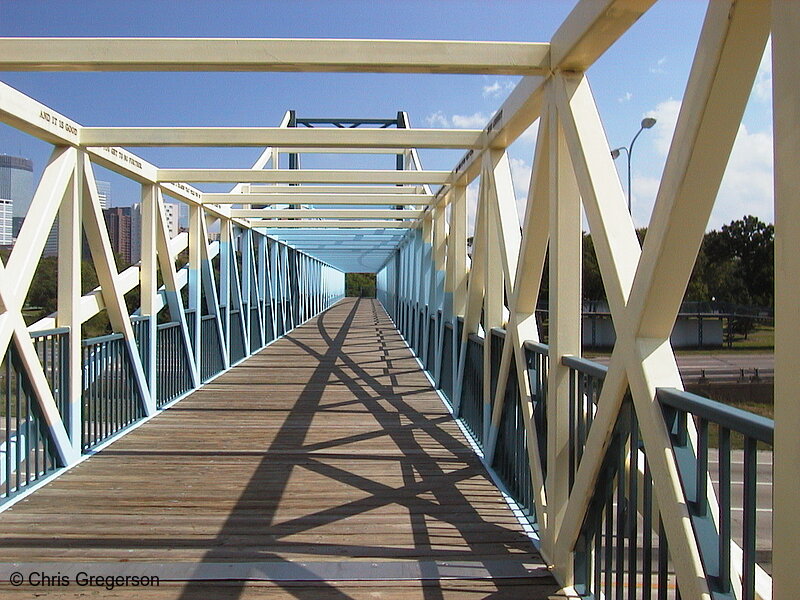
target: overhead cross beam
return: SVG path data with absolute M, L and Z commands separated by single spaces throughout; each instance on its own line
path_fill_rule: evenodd
M 387 149 L 428 148 L 452 149 L 479 148 L 482 144 L 482 131 L 465 129 L 353 129 L 266 127 L 81 127 L 79 134 L 80 144 L 86 146 L 164 147 L 168 146 L 263 147 L 329 148 L 358 149 L 366 148 Z
M 270 183 L 337 183 L 366 184 L 445 184 L 449 179 L 450 173 L 446 171 L 404 171 L 382 170 L 286 170 L 216 169 L 157 169 L 157 182 L 225 182 L 232 183 L 247 182 Z
M 549 70 L 549 43 L 455 41 L 340 39 L 110 38 L 44 38 L 0 38 L 0 71 L 244 71 L 261 72 L 278 71 L 325 72 L 429 73 L 491 74 L 520 75 L 540 74 Z
M 345 193 L 337 194 L 298 193 L 288 194 L 282 193 L 251 193 L 239 194 L 207 193 L 202 196 L 202 203 L 263 205 L 284 204 L 296 205 L 301 204 L 330 205 L 427 205 L 433 196 L 425 194 L 349 194 Z
M 302 209 L 231 209 L 231 217 L 258 219 L 271 218 L 306 218 L 361 219 L 402 219 L 419 218 L 423 215 L 423 210 L 402 210 L 390 209 L 386 210 L 372 209 L 329 209 L 306 208 Z
M 321 220 L 287 219 L 281 220 L 277 219 L 273 220 L 269 219 L 252 219 L 250 222 L 251 227 L 282 228 L 318 228 L 322 229 L 363 228 L 375 229 L 394 228 L 414 228 L 418 225 L 416 221 L 387 220 L 364 220 L 360 221 L 350 220 Z

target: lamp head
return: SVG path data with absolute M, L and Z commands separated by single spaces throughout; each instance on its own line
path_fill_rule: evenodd
M 655 118 L 649 117 L 645 117 L 641 122 L 641 126 L 643 129 L 647 129 L 651 128 L 656 124 L 657 120 Z
M 618 148 L 614 149 L 611 152 L 612 159 L 616 159 L 615 160 L 620 156 L 620 149 Z

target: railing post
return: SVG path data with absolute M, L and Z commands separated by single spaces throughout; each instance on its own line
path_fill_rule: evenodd
M 448 311 L 448 318 L 452 324 L 453 347 L 451 368 L 454 385 L 457 375 L 458 355 L 459 357 L 458 317 L 464 317 L 466 308 L 468 275 L 467 264 L 467 223 L 466 186 L 462 185 L 453 186 L 447 246 L 447 276 L 445 294 L 445 307 Z
M 202 221 L 204 217 L 202 207 L 197 205 L 189 205 L 189 267 L 188 308 L 193 311 L 190 317 L 195 325 L 189 329 L 194 331 L 194 337 L 192 341 L 193 361 L 199 371 L 200 366 L 201 346 L 201 327 L 202 305 L 201 297 L 202 283 L 202 253 L 200 245 L 207 242 L 203 239 L 203 227 Z
M 428 343 L 431 343 L 429 321 L 430 315 L 434 309 L 433 303 L 434 293 L 432 279 L 434 273 L 433 256 L 433 220 L 431 211 L 427 211 L 423 219 L 422 228 L 422 246 L 421 251 L 422 265 L 420 283 L 422 319 L 418 354 L 421 362 L 427 370 L 431 372 L 431 366 L 426 364 Z
M 444 332 L 444 285 L 446 262 L 445 204 L 433 209 L 433 270 L 431 278 L 432 297 L 431 308 L 432 314 L 436 315 L 441 309 L 441 317 L 437 319 L 435 331 L 436 335 L 435 339 L 427 342 L 435 345 L 434 364 L 427 366 L 433 377 L 437 388 L 439 385 L 441 366 L 442 336 Z
M 222 318 L 222 326 L 223 336 L 221 343 L 223 349 L 224 361 L 224 368 L 228 369 L 231 363 L 230 342 L 230 285 L 232 252 L 231 245 L 231 230 L 230 221 L 226 219 L 221 219 L 219 252 L 220 256 L 220 297 L 219 301 Z
M 158 285 L 156 271 L 157 258 L 156 253 L 156 230 L 158 214 L 158 193 L 155 185 L 143 185 L 141 191 L 141 265 L 140 269 L 141 299 L 141 315 L 148 317 L 147 325 L 148 363 L 146 367 L 147 383 L 153 406 L 156 402 L 157 388 L 156 358 L 157 346 L 157 322 L 158 318 L 157 301 L 157 291 Z
M 800 571 L 797 566 L 797 541 L 800 537 L 800 524 L 796 512 L 797 499 L 800 495 L 800 480 L 797 476 L 797 466 L 800 462 L 800 439 L 796 433 L 800 422 L 800 405 L 797 401 L 797 392 L 800 387 L 800 321 L 796 318 L 800 310 L 800 255 L 797 251 L 800 240 L 800 205 L 798 201 L 800 174 L 797 169 L 797 158 L 800 154 L 800 94 L 796 85 L 800 74 L 800 5 L 782 0 L 774 0 L 772 4 L 772 46 L 775 183 L 775 380 L 774 384 L 775 424 L 773 503 L 773 598 L 793 598 L 800 588 Z
M 243 230 L 241 239 L 242 247 L 241 252 L 242 256 L 241 291 L 243 303 L 242 308 L 242 317 L 244 325 L 243 342 L 245 356 L 249 356 L 252 351 L 250 347 L 250 329 L 252 325 L 250 318 L 250 310 L 252 302 L 252 296 L 251 287 L 253 284 L 251 275 L 252 263 L 252 230 L 248 228 Z
M 546 492 L 548 510 L 543 542 L 548 556 L 552 557 L 565 585 L 572 585 L 572 561 L 565 556 L 554 556 L 554 544 L 563 519 L 569 496 L 569 429 L 568 412 L 569 390 L 569 368 L 562 364 L 561 358 L 567 355 L 580 356 L 582 232 L 580 199 L 562 127 L 555 108 L 555 98 L 551 98 L 550 123 L 550 181 L 549 305 L 549 327 L 548 332 L 549 356 L 548 394 L 546 406 L 548 428 Z M 554 89 L 550 85 L 549 92 L 553 95 Z
M 74 457 L 80 455 L 81 450 L 82 412 L 82 397 L 81 316 L 80 312 L 82 244 L 82 203 L 85 153 L 77 151 L 72 180 L 61 203 L 58 214 L 58 281 L 56 327 L 69 327 L 67 347 L 68 375 L 66 379 L 68 388 L 67 392 L 69 410 L 67 415 L 62 415 L 72 445 Z

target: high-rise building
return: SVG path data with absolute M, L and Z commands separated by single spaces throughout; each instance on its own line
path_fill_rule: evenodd
M 175 203 L 164 203 L 164 210 L 168 233 L 170 239 L 178 235 L 179 231 L 180 205 Z
M 104 210 L 113 206 L 112 202 L 111 183 L 106 181 L 96 180 L 96 187 L 98 192 L 100 208 Z
M 16 237 L 30 206 L 33 195 L 33 165 L 30 159 L 2 154 L 0 154 L 0 245 L 10 245 Z
M 12 229 L 13 231 L 13 204 L 11 200 L 4 199 L 0 199 L 0 247 L 5 246 L 10 246 L 13 242 Z
M 103 210 L 103 215 L 107 227 L 112 248 L 114 252 L 124 264 L 118 266 L 125 266 L 132 263 L 131 246 L 131 215 L 132 211 L 131 207 L 116 207 Z
M 54 256 L 58 255 L 58 219 L 57 217 L 48 235 L 43 254 L 45 256 Z M 111 205 L 111 183 L 105 181 L 97 180 L 96 183 L 98 194 L 99 204 L 102 211 Z M 83 253 L 88 255 L 89 251 L 88 247 L 84 241 Z
M 141 204 L 137 202 L 130 207 L 130 231 L 131 263 L 134 264 L 141 260 L 141 245 L 142 227 Z M 176 236 L 179 232 L 178 222 L 179 224 L 180 205 L 173 203 L 165 202 L 163 206 L 167 228 L 167 232 L 170 239 Z

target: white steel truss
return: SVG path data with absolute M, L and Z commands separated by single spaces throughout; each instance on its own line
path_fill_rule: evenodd
M 800 271 L 796 157 L 800 151 L 800 98 L 797 91 L 800 9 L 784 0 L 712 0 L 709 5 L 644 245 L 638 243 L 586 72 L 655 0 L 582 0 L 547 44 L 361 40 L 0 39 L 0 70 L 110 70 L 317 71 L 517 74 L 523 77 L 483 130 L 340 130 L 275 128 L 86 128 L 0 82 L 0 120 L 55 146 L 30 208 L 39 218 L 26 220 L 7 265 L 0 264 L 0 354 L 15 355 L 61 466 L 73 463 L 84 449 L 86 373 L 103 363 L 80 337 L 82 323 L 105 310 L 115 334 L 94 344 L 121 343 L 141 416 L 151 415 L 165 404 L 159 381 L 159 340 L 174 334 L 193 389 L 341 298 L 344 274 L 335 266 L 378 272 L 378 297 L 460 416 L 472 409 L 473 430 L 490 468 L 499 460 L 507 412 L 518 410 L 530 495 L 543 553 L 566 591 L 589 592 L 581 570 L 601 558 L 582 547 L 588 524 L 597 519 L 597 496 L 613 447 L 623 454 L 630 488 L 653 479 L 651 506 L 630 506 L 667 541 L 675 579 L 684 598 L 749 597 L 784 598 L 800 587 L 794 544 L 800 533 L 793 506 L 799 492 L 797 431 L 800 410 L 792 395 L 798 387 Z M 776 321 L 774 569 L 772 578 L 756 564 L 741 569 L 743 549 L 736 545 L 712 558 L 702 532 L 719 536 L 724 519 L 710 478 L 696 477 L 702 498 L 688 495 L 682 461 L 700 461 L 702 435 L 691 418 L 684 424 L 689 454 L 677 449 L 658 394 L 683 387 L 669 340 L 768 36 L 773 39 L 775 129 Z M 574 363 L 580 356 L 582 211 L 592 236 L 617 338 L 577 463 L 573 459 L 569 402 L 574 390 Z M 118 273 L 100 210 L 92 163 L 114 170 L 142 184 L 142 261 Z M 119 146 L 268 146 L 251 169 L 160 169 Z M 59 219 L 59 312 L 28 327 L 21 314 L 24 300 L 55 216 Z M 357 151 L 402 155 L 403 171 L 278 169 L 280 153 Z M 539 127 L 524 222 L 518 222 L 507 147 L 538 119 Z M 59 404 L 31 336 L 68 334 L 68 405 Z M 422 170 L 415 148 L 461 148 L 469 150 L 451 172 Z M 163 206 L 165 194 L 189 205 L 189 231 L 170 240 Z M 81 234 L 85 231 L 101 286 L 80 296 Z M 535 310 L 543 275 L 549 278 L 548 346 L 541 345 Z M 480 180 L 474 240 L 468 257 L 466 188 Z M 204 193 L 188 184 L 195 182 L 236 183 L 229 193 Z M 137 314 L 129 316 L 123 296 L 138 286 L 142 302 Z M 637 423 L 620 450 L 619 431 L 628 418 Z M 693 501 L 709 506 L 704 522 L 692 510 Z M 720 583 L 718 563 L 728 560 L 732 572 Z M 188 264 L 178 269 L 175 260 L 188 249 Z M 169 313 L 169 328 L 158 324 L 158 315 Z M 210 241 L 210 226 L 219 227 L 219 241 Z

